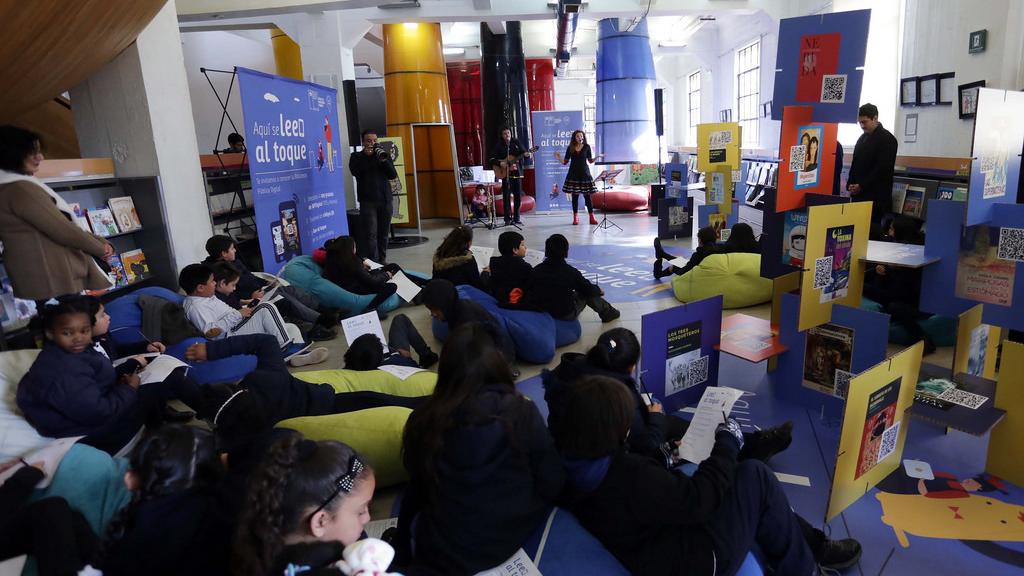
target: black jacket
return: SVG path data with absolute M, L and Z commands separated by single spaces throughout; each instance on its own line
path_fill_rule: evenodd
M 275 576 L 287 574 L 288 566 L 305 567 L 306 570 L 296 572 L 304 576 L 341 576 L 342 572 L 334 565 L 343 558 L 344 547 L 340 541 L 318 542 L 298 543 L 285 546 L 278 555 L 269 574 Z
M 238 300 L 247 300 L 252 297 L 252 293 L 266 286 L 267 282 L 253 274 L 245 265 L 239 257 L 235 260 L 229 263 L 239 272 L 240 277 L 235 290 L 230 296 Z M 207 257 L 203 262 L 204 264 L 211 265 L 222 260 L 212 257 Z M 234 307 L 230 302 L 225 302 Z M 217 297 L 220 298 L 219 292 Z
M 532 266 L 521 257 L 510 255 L 492 256 L 489 263 L 490 273 L 489 282 L 490 293 L 495 297 L 499 304 L 504 306 L 509 304 L 509 294 L 516 287 L 525 292 L 532 269 Z M 520 301 L 519 306 L 526 302 Z
M 604 459 L 580 461 L 567 460 L 568 477 L 564 504 L 595 537 L 633 574 L 648 576 L 710 575 L 714 573 L 713 545 L 702 525 L 714 516 L 732 486 L 738 451 L 738 442 L 727 432 L 720 432 L 709 458 L 702 463 L 692 477 L 667 469 L 657 461 L 623 451 Z
M 32 466 L 25 466 L 17 471 L 5 482 L 0 487 L 0 527 L 4 526 L 5 521 L 12 518 L 17 510 L 27 502 L 32 494 L 36 484 L 43 479 L 44 475 L 42 471 Z
M 512 138 L 507 145 L 502 138 L 491 147 L 491 154 L 488 163 L 492 168 L 497 165 L 506 160 L 509 155 L 519 156 L 519 159 L 515 162 L 518 166 L 518 172 L 513 175 L 520 178 L 523 176 L 522 156 L 526 151 L 516 138 Z
M 425 485 L 424 479 L 412 478 L 400 513 L 409 519 L 418 512 L 414 532 L 417 562 L 447 575 L 472 574 L 498 565 L 522 546 L 532 533 L 543 525 L 563 485 L 565 473 L 548 431 L 535 405 L 524 397 L 504 386 L 485 386 L 456 416 L 454 426 L 444 435 L 444 446 L 436 462 L 439 490 L 434 505 L 422 505 L 429 501 L 418 488 Z
M 469 285 L 487 292 L 485 277 L 480 274 L 477 263 L 472 253 L 459 256 L 440 258 L 435 255 L 433 259 L 432 277 L 450 281 L 454 285 Z
M 314 384 L 297 379 L 287 372 L 262 370 L 256 370 L 245 376 L 240 385 L 258 395 L 263 402 L 268 417 L 275 423 L 295 417 L 324 415 L 333 413 L 335 390 L 330 384 Z
M 691 256 L 688 260 L 686 265 L 681 268 L 673 268 L 673 273 L 677 275 L 683 275 L 699 265 L 707 256 L 724 252 L 724 247 L 716 243 L 711 245 L 701 245 L 696 248 Z
M 390 180 L 397 178 L 397 172 L 390 158 L 384 161 L 378 160 L 376 156 L 372 154 L 368 155 L 361 151 L 351 154 L 349 166 L 357 184 L 357 199 L 361 203 L 380 205 L 390 204 L 392 199 Z
M 545 400 L 549 409 L 548 426 L 554 436 L 559 437 L 558 429 L 561 425 L 561 417 L 569 391 L 579 381 L 588 376 L 604 376 L 620 382 L 630 390 L 636 404 L 628 441 L 629 451 L 664 461 L 660 446 L 667 440 L 665 430 L 663 415 L 651 413 L 640 395 L 637 384 L 630 376 L 601 369 L 589 363 L 586 355 L 578 353 L 566 353 L 562 355 L 560 364 L 552 371 L 545 370 L 542 374 L 542 382 L 545 392 Z
M 353 266 L 345 266 L 329 256 L 323 268 L 324 277 L 349 292 L 359 295 L 369 295 L 378 293 L 385 285 L 388 279 L 385 273 L 373 273 L 360 264 Z
M 530 301 L 540 309 L 547 312 L 555 318 L 565 318 L 576 315 L 575 297 L 577 294 L 584 299 L 600 296 L 600 288 L 583 277 L 581 272 L 560 258 L 547 258 L 532 269 L 527 292 L 530 296 Z
M 862 134 L 856 143 L 849 173 L 848 184 L 860 184 L 861 192 L 853 197 L 854 201 L 873 201 L 873 219 L 877 220 L 892 210 L 891 197 L 898 143 L 895 137 L 880 124 L 873 132 Z

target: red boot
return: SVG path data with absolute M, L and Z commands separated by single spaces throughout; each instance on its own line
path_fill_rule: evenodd
M 574 225 L 578 225 L 579 221 L 578 218 L 578 214 L 574 212 L 573 215 L 573 220 L 572 224 Z
M 589 221 L 591 225 L 598 225 L 599 223 L 596 219 L 593 212 L 589 212 Z

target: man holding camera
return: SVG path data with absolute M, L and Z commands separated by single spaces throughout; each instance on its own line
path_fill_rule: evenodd
M 390 180 L 395 179 L 398 175 L 388 152 L 376 144 L 378 136 L 372 129 L 362 131 L 362 150 L 351 155 L 349 167 L 356 180 L 362 231 L 361 238 L 356 239 L 360 255 L 382 264 L 386 263 L 386 253 L 393 207 Z

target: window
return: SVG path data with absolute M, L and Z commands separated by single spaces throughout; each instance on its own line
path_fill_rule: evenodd
M 701 90 L 701 77 L 699 69 L 688 76 L 688 120 L 689 124 L 688 137 L 688 142 L 695 146 L 697 142 L 697 126 L 700 122 Z
M 596 142 L 596 94 L 586 94 L 584 97 L 584 125 L 583 129 L 585 133 L 588 142 Z
M 760 57 L 760 38 L 752 43 L 738 50 L 736 54 L 736 92 L 737 96 L 735 117 L 742 128 L 742 146 L 757 147 L 759 143 L 759 117 Z

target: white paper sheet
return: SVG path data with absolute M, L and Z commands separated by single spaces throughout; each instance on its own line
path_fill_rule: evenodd
M 361 315 L 348 318 L 341 321 L 342 328 L 348 345 L 351 346 L 355 339 L 364 334 L 372 334 L 378 337 L 383 347 L 386 349 L 386 341 L 380 321 L 379 317 L 376 311 L 371 311 Z
M 41 462 L 45 476 L 35 487 L 41 489 L 48 487 L 61 461 L 71 447 L 84 436 L 77 436 L 58 439 L 22 457 L 23 460 L 31 465 Z M 0 473 L 0 486 L 19 470 L 25 465 L 19 464 Z
M 146 368 L 139 372 L 141 386 L 155 382 L 160 382 L 166 379 L 173 370 L 182 367 L 189 368 L 187 364 L 170 355 L 162 354 L 150 361 Z
M 688 262 L 688 258 L 684 257 L 678 257 L 671 260 L 668 260 L 667 263 L 672 266 L 679 268 L 685 267 Z
M 709 386 L 705 390 L 698 405 L 697 410 L 683 438 L 678 452 L 679 458 L 698 464 L 709 457 L 715 442 L 715 434 L 717 426 L 725 421 L 725 417 L 731 410 L 734 404 L 743 392 L 734 388 Z
M 474 257 L 480 271 L 489 266 L 490 259 L 494 252 L 494 248 L 481 246 L 471 246 L 470 250 Z
M 387 282 L 397 286 L 397 292 L 400 297 L 407 302 L 411 302 L 420 292 L 421 288 L 409 279 L 404 272 L 400 271 Z
M 363 260 L 367 266 L 369 270 L 375 270 L 383 267 L 383 265 L 367 258 Z
M 389 373 L 404 381 L 414 374 L 425 371 L 423 368 L 405 366 L 391 365 L 380 365 L 378 369 Z
M 368 522 L 363 528 L 368 537 L 380 539 L 383 534 L 388 528 L 397 527 L 398 521 L 398 517 L 390 518 Z
M 543 576 L 527 553 L 523 549 L 519 549 L 515 554 L 497 567 L 477 573 L 475 576 Z
M 545 257 L 543 251 L 532 249 L 527 249 L 524 259 L 526 262 L 532 266 L 536 266 L 541 263 L 542 263 Z

